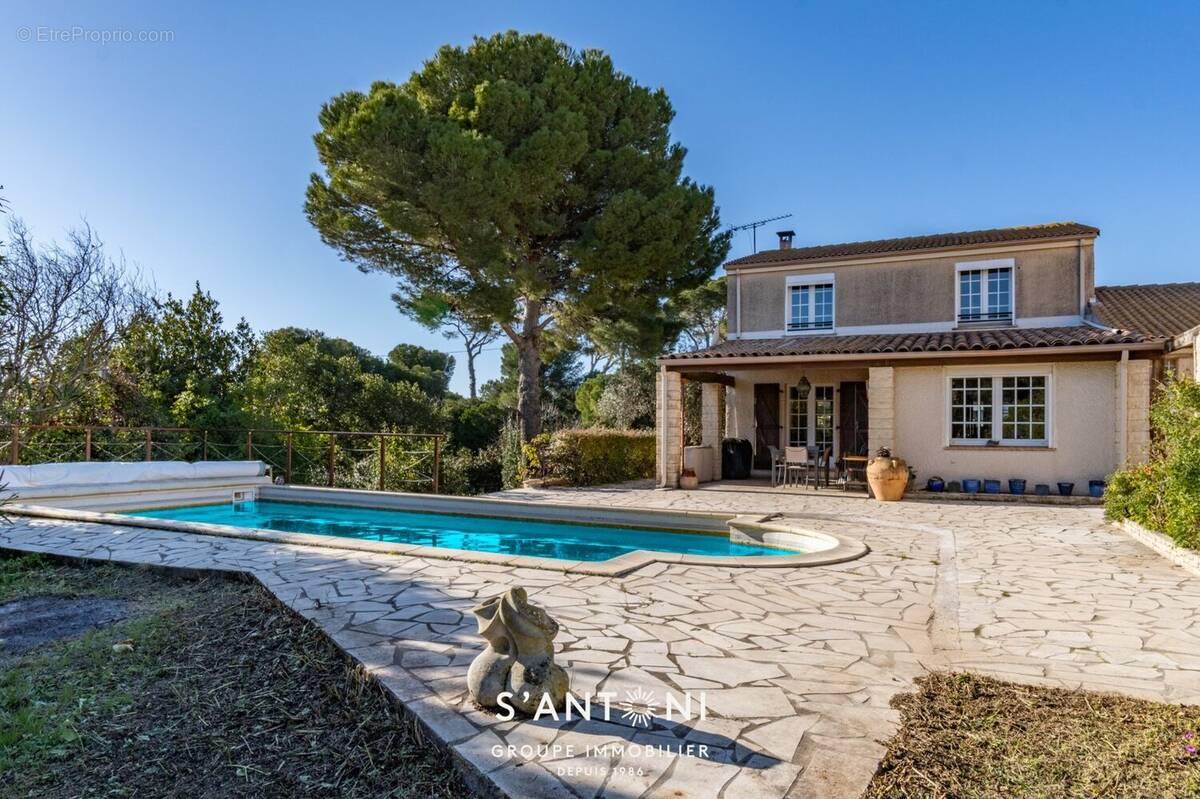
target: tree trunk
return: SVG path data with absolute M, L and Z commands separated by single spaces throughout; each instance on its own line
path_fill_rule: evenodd
M 520 340 L 515 342 L 518 356 L 518 415 L 520 422 L 522 442 L 527 442 L 540 433 L 542 428 L 540 375 L 541 361 L 541 345 L 539 321 L 540 311 L 540 302 L 528 301 L 525 305 L 525 309 Z
M 472 400 L 477 399 L 476 370 L 475 372 L 475 358 L 476 354 L 469 344 L 467 350 L 467 364 L 469 379 L 469 395 Z

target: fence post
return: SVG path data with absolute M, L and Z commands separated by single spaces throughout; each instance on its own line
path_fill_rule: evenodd
M 202 434 L 202 460 L 207 461 L 208 459 L 208 431 L 204 430 Z
M 379 467 L 378 488 L 379 492 L 384 490 L 385 453 L 385 438 L 382 434 L 378 436 L 379 444 Z
M 10 464 L 17 465 L 19 461 L 20 440 L 19 435 L 19 426 L 14 423 L 11 427 L 10 454 Z
M 433 472 L 432 479 L 433 493 L 437 494 L 440 493 L 440 436 L 434 436 L 433 463 Z
M 328 463 L 327 467 L 328 475 L 328 487 L 334 487 L 335 481 L 334 477 L 335 471 L 335 449 L 336 435 L 331 433 L 328 454 Z
M 287 438 L 286 471 L 285 481 L 289 486 L 292 482 L 292 471 L 293 449 L 293 434 L 288 431 Z
M 246 460 L 252 460 L 253 438 L 253 430 L 247 430 L 246 451 Z
M 145 460 L 148 462 L 152 460 L 152 432 L 150 428 L 145 428 Z
M 85 427 L 85 461 L 90 462 L 92 453 L 92 427 Z

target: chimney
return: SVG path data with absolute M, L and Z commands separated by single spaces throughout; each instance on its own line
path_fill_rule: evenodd
M 795 232 L 791 230 L 776 231 L 779 238 L 779 249 L 784 250 L 791 249 Z

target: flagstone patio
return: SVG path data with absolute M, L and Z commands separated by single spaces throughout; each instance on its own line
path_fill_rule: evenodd
M 1200 702 L 1200 581 L 1106 524 L 1095 508 L 935 503 L 872 503 L 856 497 L 714 490 L 660 492 L 637 488 L 508 492 L 532 501 L 682 509 L 803 514 L 826 530 L 865 541 L 873 551 L 857 561 L 813 568 L 765 569 L 653 564 L 621 577 L 568 576 L 549 570 L 406 557 L 54 520 L 18 518 L 0 529 L 0 546 L 124 562 L 250 572 L 286 603 L 321 626 L 457 753 L 480 787 L 522 797 L 851 797 L 865 788 L 898 718 L 888 701 L 927 669 L 969 669 L 1008 679 L 1107 690 L 1172 702 Z M 470 607 L 516 583 L 561 622 L 559 662 L 568 668 L 574 692 L 615 692 L 613 720 L 502 721 L 465 703 L 466 667 L 481 649 Z M 704 693 L 709 718 L 692 722 L 652 720 L 648 727 L 620 717 L 619 703 L 639 688 L 661 713 L 665 697 Z

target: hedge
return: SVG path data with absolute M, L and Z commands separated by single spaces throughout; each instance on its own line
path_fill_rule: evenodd
M 566 479 L 572 486 L 590 486 L 653 478 L 655 473 L 656 439 L 654 431 L 593 428 L 589 429 L 567 429 L 554 432 L 549 448 L 547 472 Z
M 1200 550 L 1200 384 L 1193 380 L 1175 380 L 1164 386 L 1150 410 L 1154 441 L 1149 462 L 1120 470 L 1111 476 L 1105 489 L 1105 511 L 1108 518 L 1117 520 L 1130 519 L 1148 528 L 1162 532 L 1184 547 Z

